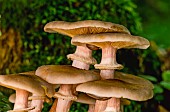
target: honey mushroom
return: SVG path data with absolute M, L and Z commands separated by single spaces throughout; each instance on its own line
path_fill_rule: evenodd
M 44 31 L 51 33 L 58 33 L 66 35 L 71 37 L 72 38 L 73 38 L 78 35 L 91 34 L 95 34 L 105 32 L 120 32 L 130 34 L 130 33 L 127 28 L 122 25 L 116 24 L 110 22 L 106 22 L 94 20 L 87 20 L 83 21 L 73 22 L 57 21 L 53 21 L 46 24 L 44 28 Z M 86 46 L 77 46 L 75 53 L 67 55 L 67 58 L 73 60 L 72 66 L 78 68 L 88 70 L 91 63 L 92 65 L 96 64 L 97 62 L 92 56 L 92 50 L 97 50 L 98 48 L 98 47 L 88 44 L 84 45 Z M 69 105 L 71 106 L 71 101 L 67 100 L 68 101 L 64 100 L 57 99 L 59 100 L 58 105 L 60 104 L 59 102 L 65 102 L 65 105 Z M 73 85 L 68 85 L 66 86 L 71 86 L 68 88 L 72 88 L 74 92 L 75 91 L 74 88 L 71 87 Z M 62 107 L 57 107 L 60 108 Z M 67 107 L 69 106 L 65 106 Z
M 134 36 L 129 34 L 121 33 L 102 33 L 98 34 L 93 34 L 79 35 L 74 37 L 71 42 L 74 45 L 82 46 L 88 44 L 96 46 L 101 48 L 102 50 L 102 58 L 100 64 L 96 64 L 94 65 L 96 69 L 100 69 L 100 75 L 102 79 L 102 80 L 113 79 L 114 79 L 114 70 L 117 69 L 122 69 L 123 67 L 122 65 L 117 63 L 116 60 L 116 52 L 118 49 L 125 48 L 137 48 L 144 49 L 148 48 L 150 44 L 148 40 L 144 38 L 138 36 Z M 107 101 L 96 101 L 96 110 L 100 111 L 99 112 L 104 110 L 106 108 L 106 104 L 111 105 L 109 104 L 113 104 L 118 105 L 116 104 L 121 102 L 120 101 L 113 97 Z M 101 109 L 98 109 L 99 108 Z
M 46 81 L 51 84 L 60 84 L 60 88 L 58 92 L 56 92 L 53 96 L 54 98 L 58 98 L 57 106 L 56 111 L 59 112 L 68 112 L 72 103 L 72 101 L 77 99 L 76 93 L 73 90 L 73 86 L 68 86 L 70 85 L 74 85 L 90 81 L 99 80 L 100 80 L 100 75 L 94 71 L 88 70 L 79 69 L 70 65 L 43 65 L 45 66 L 38 67 L 35 74 L 40 77 Z M 61 100 L 65 100 L 65 102 L 58 102 Z M 67 104 L 66 102 L 67 100 Z
M 49 101 L 47 97 L 51 98 L 55 92 L 56 85 L 53 85 L 48 83 L 42 79 L 34 75 L 25 75 L 17 74 L 13 74 L 11 75 L 0 75 L 0 85 L 4 86 L 8 88 L 14 89 L 16 92 L 16 98 L 14 106 L 14 109 L 10 111 L 12 112 L 19 111 L 32 111 L 41 112 L 41 110 L 43 107 L 43 102 L 45 101 Z M 31 107 L 28 107 L 28 98 L 30 93 L 32 93 L 33 97 L 29 99 L 33 100 L 31 102 Z

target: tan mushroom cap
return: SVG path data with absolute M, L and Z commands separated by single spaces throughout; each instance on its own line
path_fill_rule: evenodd
M 113 47 L 118 49 L 123 48 L 136 48 L 145 49 L 149 47 L 150 45 L 149 41 L 146 39 L 142 37 L 138 36 L 134 36 L 129 34 L 121 33 L 101 33 L 99 34 L 90 34 L 82 35 L 78 35 L 73 38 L 72 38 L 71 42 L 73 45 L 84 46 L 86 45 L 84 44 L 89 44 L 102 48 L 106 46 L 113 46 Z
M 142 85 L 152 89 L 154 88 L 153 84 L 149 81 L 145 79 L 134 75 L 121 72 L 115 71 L 114 78 L 115 79 L 121 80 L 129 83 Z
M 15 90 L 20 89 L 25 90 L 32 93 L 37 95 L 40 96 L 44 96 L 48 95 L 46 96 L 51 97 L 54 95 L 55 91 L 55 89 L 56 85 L 53 85 L 48 83 L 44 80 L 35 75 L 23 75 L 15 74 L 13 75 L 0 75 L 0 85 L 4 86 L 8 88 L 14 89 Z
M 29 72 L 24 72 L 18 74 L 30 75 L 35 75 L 35 71 L 27 71 Z
M 14 93 L 10 95 L 8 99 L 11 103 L 15 103 L 16 95 L 16 93 Z
M 149 81 L 145 79 L 138 76 L 137 76 L 130 74 L 116 71 L 114 73 L 114 79 L 116 79 L 124 81 L 129 83 L 142 85 L 152 89 L 154 89 L 154 85 Z M 100 70 L 94 70 L 94 72 L 99 73 L 100 73 Z
M 73 22 L 59 21 L 53 21 L 46 24 L 44 28 L 44 31 L 51 33 L 56 33 L 56 32 L 73 37 L 76 35 L 87 34 L 92 34 L 108 32 L 121 32 L 130 34 L 130 33 L 127 28 L 122 25 L 117 24 L 109 22 L 100 21 L 96 20 L 86 20 L 82 21 Z
M 96 96 L 105 97 L 125 98 L 138 101 L 144 101 L 149 99 L 153 97 L 153 92 L 151 88 L 145 87 L 148 85 L 142 85 L 130 83 L 121 80 L 113 79 L 107 79 L 109 80 L 104 80 L 89 82 L 84 83 L 77 86 L 76 91 L 84 92 L 87 93 L 92 94 Z
M 92 71 L 79 69 L 69 65 L 46 65 L 39 67 L 36 71 L 36 75 L 40 77 L 50 83 L 55 84 L 74 84 L 83 83 L 89 81 L 99 80 L 100 78 L 100 77 L 99 73 Z
M 73 100 L 76 102 L 87 104 L 95 104 L 96 100 L 93 98 L 88 96 L 87 94 L 83 93 L 79 93 L 77 97 L 77 100 Z

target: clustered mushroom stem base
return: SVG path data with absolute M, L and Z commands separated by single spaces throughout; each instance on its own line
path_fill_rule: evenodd
M 56 112 L 69 112 L 70 106 L 71 108 L 72 101 L 71 100 L 58 98 L 57 109 L 56 107 Z M 69 96 L 74 96 L 73 93 L 73 88 L 72 84 L 63 84 L 59 86 L 61 87 L 60 88 L 58 92 L 62 94 L 62 95 Z
M 17 109 L 23 109 L 28 107 L 28 100 L 29 92 L 25 91 L 26 90 L 17 89 L 16 92 L 16 98 L 14 106 L 14 110 Z
M 56 112 L 57 102 L 58 104 L 58 100 L 57 97 L 54 101 L 52 106 L 49 112 Z
M 105 109 L 107 105 L 107 100 L 102 101 L 100 100 L 96 100 L 94 112 L 103 112 Z
M 77 46 L 75 53 L 76 55 L 81 56 L 86 58 L 91 57 L 92 57 L 92 50 L 91 50 L 84 46 Z M 88 70 L 90 65 L 84 62 L 76 60 L 73 60 L 72 66 L 76 67 L 77 68 Z
M 89 104 L 88 112 L 94 112 L 95 105 L 93 104 Z
M 120 99 L 118 98 L 112 98 L 108 100 L 106 110 L 105 108 L 105 112 L 112 112 L 110 111 L 115 112 L 120 112 Z
M 35 107 L 36 108 L 30 111 L 31 112 L 41 112 L 41 111 L 43 107 L 44 100 L 43 99 L 41 100 L 32 100 L 31 103 L 31 107 Z M 36 97 L 38 95 L 34 94 L 31 96 L 35 97 L 34 96 Z

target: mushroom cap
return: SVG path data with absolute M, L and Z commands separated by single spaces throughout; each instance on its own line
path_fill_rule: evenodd
M 29 72 L 24 72 L 18 74 L 30 75 L 35 75 L 35 71 L 27 71 Z
M 36 75 L 40 77 L 50 83 L 55 84 L 76 84 L 83 83 L 89 81 L 100 80 L 100 76 L 99 73 L 98 73 L 94 71 L 85 70 L 79 69 L 75 67 L 68 65 L 43 65 L 45 66 L 38 67 L 38 69 L 36 71 Z
M 129 83 L 142 85 L 152 89 L 154 88 L 153 84 L 149 81 L 145 79 L 134 75 L 121 72 L 115 71 L 114 78 L 115 79 L 121 80 Z
M 96 100 L 93 98 L 88 96 L 87 94 L 83 93 L 79 93 L 77 97 L 77 100 L 74 101 L 77 102 L 87 104 L 95 104 Z
M 35 75 L 26 75 L 15 74 L 11 75 L 0 75 L 0 85 L 4 86 L 8 88 L 14 89 L 15 90 L 20 89 L 25 90 L 32 93 L 37 95 L 39 96 L 43 96 L 47 95 L 48 97 L 52 97 L 54 95 L 55 91 L 55 86 L 46 82 L 46 81 L 42 79 Z
M 146 87 L 143 85 L 135 84 L 126 82 L 121 80 L 115 79 L 108 79 L 106 80 L 102 80 L 98 81 L 88 82 L 81 84 L 77 86 L 76 91 L 78 91 L 92 94 L 96 96 L 105 97 L 125 98 L 138 101 L 144 101 L 149 99 L 153 97 L 153 92 L 151 88 Z
M 45 32 L 54 33 L 59 32 L 57 33 L 63 34 L 68 36 L 73 37 L 77 35 L 86 34 L 92 34 L 108 32 L 121 32 L 130 34 L 129 30 L 125 27 L 122 25 L 117 24 L 109 22 L 100 21 L 96 20 L 85 20 L 83 21 L 72 22 L 60 21 L 54 21 L 50 22 L 45 25 L 44 30 Z
M 11 103 L 15 103 L 16 95 L 16 93 L 14 93 L 9 96 L 9 100 Z
M 102 33 L 98 34 L 90 34 L 82 35 L 78 35 L 73 38 L 72 38 L 71 42 L 73 45 L 84 46 L 87 44 L 89 44 L 102 48 L 106 46 L 113 46 L 113 47 L 118 49 L 123 48 L 136 48 L 145 49 L 149 47 L 150 45 L 149 41 L 146 39 L 142 37 L 138 36 L 134 36 L 129 34 L 121 33 Z

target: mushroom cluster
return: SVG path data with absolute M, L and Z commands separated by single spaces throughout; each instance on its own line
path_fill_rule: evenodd
M 41 112 L 43 105 L 43 101 L 50 102 L 51 97 L 56 98 L 49 112 L 68 112 L 73 102 L 74 101 L 82 103 L 89 104 L 89 108 L 88 112 L 123 112 L 123 105 L 129 105 L 130 103 L 128 99 L 138 101 L 144 101 L 153 98 L 153 86 L 151 82 L 142 78 L 129 74 L 116 71 L 117 70 L 123 69 L 123 65 L 117 63 L 116 58 L 116 53 L 118 49 L 125 48 L 135 48 L 144 49 L 148 48 L 150 44 L 148 40 L 142 37 L 136 36 L 131 35 L 128 29 L 122 25 L 116 24 L 109 22 L 100 21 L 94 20 L 86 20 L 82 21 L 73 22 L 57 21 L 53 21 L 46 24 L 44 28 L 44 32 L 55 33 L 59 33 L 71 37 L 71 43 L 77 46 L 75 53 L 67 55 L 67 58 L 73 60 L 72 65 L 43 65 L 39 67 L 34 71 L 21 73 L 13 75 L 0 75 L 0 85 L 17 90 L 16 91 L 16 94 L 12 101 L 15 103 L 13 111 L 22 111 Z M 102 49 L 102 55 L 100 64 L 97 64 L 96 60 L 92 55 L 92 51 Z M 99 70 L 89 70 L 90 65 L 94 65 L 95 69 L 101 69 Z M 60 88 L 56 91 L 57 86 Z

